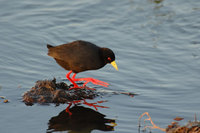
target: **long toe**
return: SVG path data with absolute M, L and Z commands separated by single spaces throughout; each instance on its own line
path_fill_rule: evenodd
M 75 79 L 74 77 L 73 81 L 84 81 L 86 82 L 82 85 L 84 86 L 88 83 L 90 82 L 96 85 L 105 86 L 103 87 L 108 87 L 109 83 L 104 82 L 97 79 L 91 78 L 79 78 Z

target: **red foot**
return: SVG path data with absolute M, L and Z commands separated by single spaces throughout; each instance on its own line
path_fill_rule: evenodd
M 84 89 L 91 90 L 95 90 L 97 89 L 86 87 L 88 86 L 80 86 L 78 87 L 73 87 L 69 88 L 69 90 L 76 89 Z
M 69 89 L 78 89 L 85 88 L 87 83 L 91 82 L 91 83 L 102 86 L 107 87 L 108 87 L 109 84 L 105 82 L 92 78 L 76 78 L 78 79 L 75 78 L 76 74 L 75 72 L 73 76 L 71 77 L 73 78 L 70 78 L 70 74 L 72 73 L 72 70 L 70 71 L 66 74 L 66 78 L 75 86 Z M 77 81 L 84 81 L 86 82 L 82 85 L 84 86 L 79 86 L 74 82 Z M 94 90 L 96 89 L 92 89 L 87 87 L 86 89 L 89 89 Z
M 84 86 L 88 83 L 90 82 L 94 84 L 106 87 L 108 87 L 109 84 L 105 82 L 92 78 L 75 78 L 76 74 L 76 73 L 72 76 L 72 80 L 75 81 L 84 81 L 86 82 L 82 85 Z

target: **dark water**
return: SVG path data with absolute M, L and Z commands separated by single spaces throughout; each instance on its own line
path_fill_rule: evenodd
M 138 133 L 138 118 L 144 112 L 149 112 L 156 124 L 164 128 L 177 116 L 184 117 L 183 125 L 189 120 L 193 120 L 194 113 L 197 113 L 198 120 L 200 113 L 200 73 L 200 0 L 179 0 L 169 1 L 165 0 L 157 3 L 152 0 L 95 0 L 78 0 L 74 1 L 68 0 L 51 1 L 41 0 L 24 0 L 18 1 L 0 0 L 0 6 L 0 95 L 6 97 L 10 102 L 6 104 L 0 101 L 0 133 L 24 132 L 35 133 L 46 132 L 49 120 L 64 110 L 67 105 L 62 105 L 55 108 L 55 105 L 43 106 L 39 105 L 27 106 L 21 101 L 22 94 L 34 85 L 36 80 L 47 79 L 51 79 L 55 77 L 63 79 L 65 78 L 66 71 L 56 64 L 54 60 L 46 55 L 47 52 L 46 43 L 56 45 L 81 39 L 89 41 L 98 45 L 111 48 L 116 54 L 119 71 L 117 71 L 109 65 L 98 71 L 91 71 L 80 73 L 78 77 L 94 77 L 112 84 L 108 88 L 98 87 L 99 91 L 124 91 L 140 94 L 134 98 L 124 95 L 107 95 L 89 102 L 100 100 L 108 100 L 108 102 L 100 104 L 111 108 L 107 109 L 99 109 L 98 111 L 109 119 L 116 119 L 116 125 L 113 132 L 124 133 Z M 93 133 L 104 132 L 99 130 L 92 130 Z M 157 133 L 162 131 L 156 130 L 152 131 Z

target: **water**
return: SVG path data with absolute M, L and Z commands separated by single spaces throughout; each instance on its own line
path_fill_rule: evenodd
M 187 0 L 162 1 L 158 4 L 152 0 L 111 0 L 107 1 L 99 0 L 79 0 L 75 1 L 63 0 L 58 1 L 32 0 L 11 1 L 5 0 L 0 0 L 0 52 L 0 94 L 6 97 L 10 102 L 6 104 L 0 101 L 0 132 L 4 133 L 19 132 L 45 132 L 48 127 L 48 121 L 54 116 L 58 115 L 67 105 L 63 105 L 56 107 L 53 105 L 47 106 L 35 105 L 30 107 L 25 105 L 21 100 L 21 95 L 35 84 L 35 81 L 43 79 L 61 78 L 65 78 L 66 71 L 56 64 L 54 60 L 47 56 L 47 51 L 46 44 L 58 45 L 64 43 L 76 40 L 84 40 L 92 42 L 100 46 L 111 48 L 115 53 L 119 71 L 117 71 L 109 65 L 97 71 L 89 71 L 78 74 L 79 77 L 94 77 L 107 82 L 112 83 L 107 90 L 116 91 L 125 91 L 140 94 L 132 98 L 124 95 L 110 95 L 95 99 L 94 101 L 101 100 L 109 100 L 101 105 L 111 107 L 108 109 L 99 109 L 98 111 L 110 119 L 115 119 L 117 125 L 112 132 L 134 133 L 138 132 L 138 118 L 144 112 L 149 112 L 155 123 L 161 127 L 165 128 L 176 116 L 185 117 L 183 124 L 192 119 L 196 112 L 199 120 L 200 100 L 199 94 L 200 64 L 200 7 L 200 2 L 197 0 L 185 1 Z M 104 132 L 99 130 L 92 130 L 93 133 Z M 158 129 L 151 132 L 160 133 Z M 107 88 L 99 87 L 99 90 Z

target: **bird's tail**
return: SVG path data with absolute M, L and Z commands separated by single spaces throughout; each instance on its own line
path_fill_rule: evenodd
M 54 47 L 52 45 L 48 44 L 47 43 L 47 47 L 48 49 Z
M 52 49 L 51 48 L 55 47 L 49 44 L 47 44 L 48 52 L 47 54 L 50 56 L 52 56 Z

